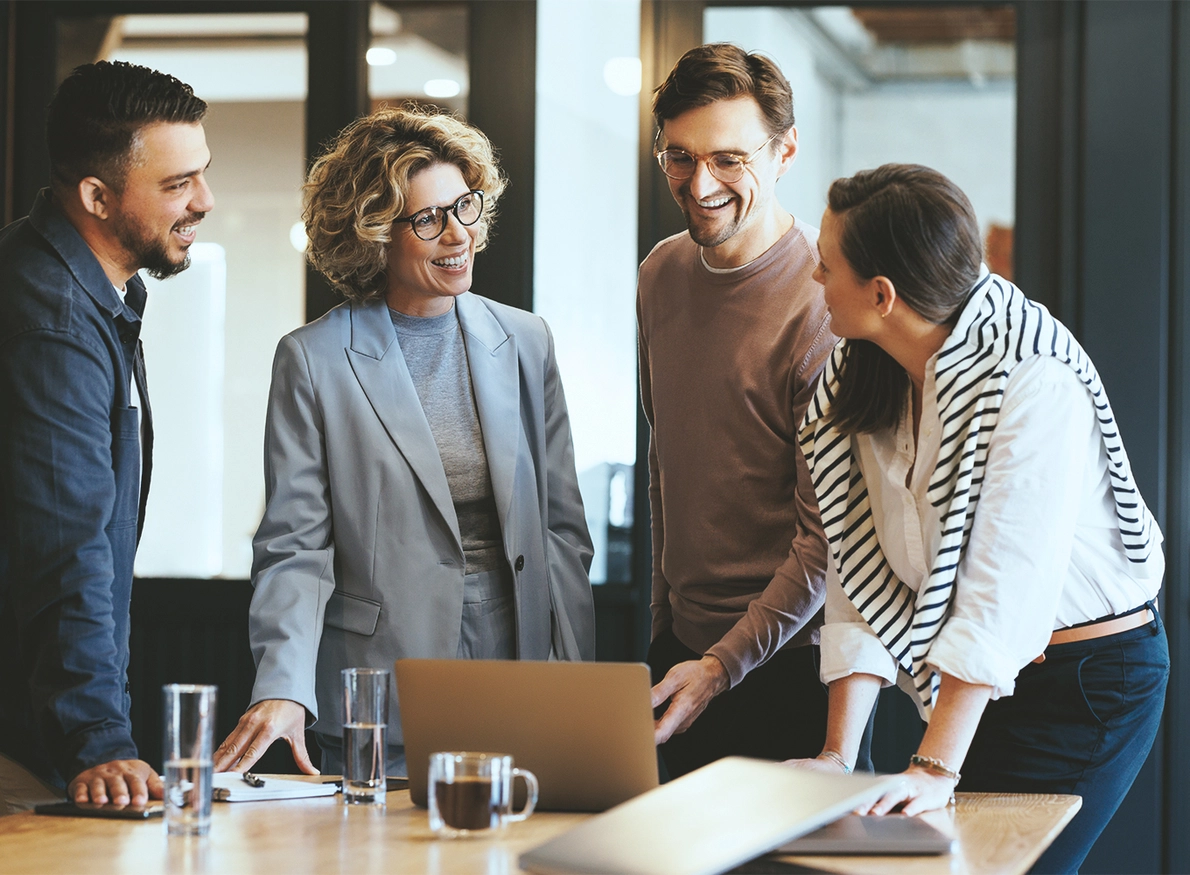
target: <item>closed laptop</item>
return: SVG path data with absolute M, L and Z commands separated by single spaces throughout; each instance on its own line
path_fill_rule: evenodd
M 729 756 L 590 819 L 520 856 L 518 865 L 527 872 L 556 875 L 717 875 L 770 851 L 841 816 L 861 804 L 871 802 L 902 778 L 898 776 L 835 775 L 797 769 L 777 763 Z
M 777 852 L 783 854 L 806 855 L 911 855 L 915 856 L 948 854 L 957 851 L 957 839 L 940 831 L 920 817 L 891 814 L 880 816 L 864 816 L 851 814 L 781 846 Z

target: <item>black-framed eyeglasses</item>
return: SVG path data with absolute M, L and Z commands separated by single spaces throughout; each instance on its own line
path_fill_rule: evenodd
M 483 212 L 484 194 L 483 190 L 472 190 L 462 196 L 450 206 L 425 208 L 408 217 L 397 218 L 393 222 L 405 222 L 409 223 L 415 235 L 420 239 L 427 241 L 434 240 L 443 234 L 447 227 L 449 214 L 453 213 L 462 226 L 471 226 L 478 221 Z
M 662 170 L 667 177 L 677 180 L 685 180 L 692 177 L 700 161 L 705 162 L 711 175 L 720 181 L 726 183 L 738 182 L 742 177 L 746 168 L 778 135 L 774 134 L 750 154 L 746 156 L 732 152 L 715 152 L 708 155 L 693 155 L 681 149 L 667 149 L 653 152 Z

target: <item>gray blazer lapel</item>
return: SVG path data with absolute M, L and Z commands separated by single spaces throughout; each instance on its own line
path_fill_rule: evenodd
M 461 539 L 453 502 L 438 449 L 404 359 L 385 301 L 351 304 L 351 346 L 348 352 L 348 359 L 358 381 L 379 420 L 421 482 L 461 547 Z
M 469 292 L 456 299 L 460 323 L 463 331 L 469 366 L 496 505 L 502 525 L 506 527 L 512 503 L 520 434 L 520 375 L 515 337 L 506 333 L 481 299 Z

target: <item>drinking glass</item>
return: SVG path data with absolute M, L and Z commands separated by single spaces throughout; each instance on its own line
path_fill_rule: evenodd
M 209 832 L 211 813 L 214 737 L 216 710 L 217 686 L 170 684 L 163 687 L 164 731 L 163 743 L 165 822 L 168 835 L 204 835 Z
M 383 669 L 349 668 L 342 670 L 344 690 L 343 761 L 343 794 L 345 801 L 351 804 L 386 804 L 386 732 L 389 701 L 390 671 Z

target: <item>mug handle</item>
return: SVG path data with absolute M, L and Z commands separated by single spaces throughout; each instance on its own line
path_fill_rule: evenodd
M 512 768 L 511 777 L 513 781 L 519 776 L 525 780 L 527 788 L 527 797 L 525 807 L 519 812 L 510 814 L 505 818 L 509 822 L 517 822 L 526 820 L 534 811 L 539 796 L 539 786 L 537 777 L 530 771 L 517 768 Z

